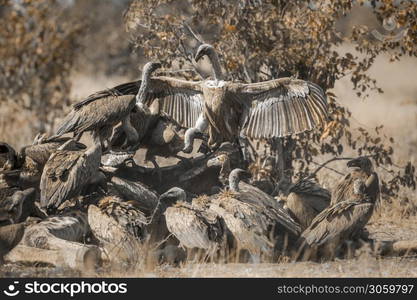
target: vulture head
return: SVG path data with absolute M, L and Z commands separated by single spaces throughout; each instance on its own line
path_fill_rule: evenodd
M 229 175 L 229 186 L 231 191 L 234 192 L 239 192 L 239 182 L 244 179 L 249 179 L 251 178 L 251 174 L 243 169 L 237 168 L 231 171 Z
M 0 171 L 5 170 L 10 170 L 14 168 L 16 163 L 17 157 L 15 150 L 9 145 L 6 143 L 0 142 Z
M 214 52 L 214 47 L 209 44 L 201 44 L 198 49 L 196 53 L 194 58 L 197 63 L 203 56 L 210 56 L 210 54 Z
M 157 70 L 158 69 L 162 67 L 161 63 L 159 62 L 149 62 L 145 64 L 143 68 L 143 73 L 150 74 Z
M 212 158 L 207 161 L 207 167 L 223 167 L 227 164 L 229 164 L 229 158 L 227 154 L 221 154 Z
M 30 188 L 23 191 L 19 191 L 15 192 L 12 196 L 7 197 L 0 205 L 0 222 L 8 221 L 13 224 L 18 222 L 22 214 L 23 203 L 27 199 L 35 192 L 35 188 Z
M 165 203 L 168 204 L 172 204 L 178 201 L 183 201 L 184 203 L 187 199 L 187 196 L 186 192 L 182 189 L 178 187 L 173 187 L 166 192 L 161 195 L 159 199 L 160 201 Z
M 373 169 L 372 163 L 370 159 L 367 157 L 358 157 L 347 162 L 347 166 L 350 168 L 358 169 L 363 171 L 367 173 L 371 173 Z

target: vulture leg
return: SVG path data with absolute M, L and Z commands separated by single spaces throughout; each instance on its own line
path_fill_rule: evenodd
M 121 147 L 122 149 L 131 150 L 135 149 L 138 145 L 139 137 L 138 133 L 134 127 L 132 125 L 130 119 L 130 113 L 126 118 L 122 120 L 122 125 L 123 129 L 125 132 L 127 137 L 125 142 Z
M 81 138 L 83 134 L 83 132 L 81 132 L 77 134 L 74 133 L 74 141 L 77 141 L 78 142 Z
M 180 160 L 181 161 L 177 164 L 180 164 L 184 166 L 184 167 L 188 169 L 188 168 L 192 168 L 192 163 L 187 158 L 180 156 L 176 154 L 172 157 L 174 157 Z
M 154 165 L 154 170 L 152 171 L 157 173 L 159 182 L 162 182 L 162 173 L 160 168 L 157 162 L 156 161 L 155 157 L 152 157 L 150 160 L 153 165 Z
M 198 119 L 196 123 L 195 127 L 187 129 L 185 133 L 185 137 L 184 148 L 182 151 L 185 153 L 191 153 L 193 150 L 193 146 L 194 140 L 197 136 L 201 136 L 203 132 L 207 129 L 208 125 L 208 121 L 204 115 L 201 115 Z

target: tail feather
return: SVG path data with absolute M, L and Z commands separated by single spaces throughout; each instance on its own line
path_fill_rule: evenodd
M 78 123 L 78 118 L 76 114 L 73 111 L 67 115 L 63 121 L 60 126 L 57 130 L 55 135 L 52 137 L 50 139 L 58 137 L 63 135 L 67 133 L 75 131 L 76 127 L 76 126 Z

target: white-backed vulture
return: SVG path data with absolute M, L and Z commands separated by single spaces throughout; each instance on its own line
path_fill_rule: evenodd
M 372 202 L 376 202 L 379 198 L 379 194 L 380 192 L 378 175 L 374 172 L 373 168 L 372 163 L 369 158 L 365 157 L 359 157 L 348 161 L 347 165 L 352 171 L 344 177 L 337 185 L 334 189 L 332 193 L 331 202 L 332 205 L 339 202 L 351 199 L 354 192 L 353 188 L 353 184 L 356 179 L 360 179 L 361 181 L 366 182 L 366 187 L 365 194 L 370 197 Z
M 317 255 L 323 259 L 333 259 L 337 254 L 337 252 L 346 240 L 356 239 L 371 217 L 373 212 L 374 204 L 374 200 L 366 194 L 367 184 L 360 179 L 355 179 L 352 184 L 352 193 L 351 198 L 344 201 L 338 202 L 330 206 L 317 215 L 314 219 L 311 224 L 302 234 L 299 241 L 300 251 L 304 251 L 303 255 L 306 259 Z
M 167 227 L 170 233 L 174 235 L 180 242 L 180 246 L 184 247 L 188 249 L 187 253 L 190 255 L 190 251 L 194 249 L 203 249 L 206 253 L 207 257 L 213 258 L 215 253 L 219 250 L 225 250 L 227 239 L 227 230 L 223 221 L 216 213 L 205 207 L 196 199 L 191 202 L 187 202 L 187 196 L 185 191 L 178 187 L 174 187 L 169 190 L 160 197 L 162 203 L 169 205 L 166 209 L 164 213 Z
M 196 129 L 203 133 L 208 127 L 209 141 L 209 147 L 218 147 L 224 141 L 235 142 L 241 131 L 245 135 L 252 138 L 266 138 L 281 137 L 310 130 L 324 123 L 327 116 L 327 103 L 325 94 L 319 86 L 311 82 L 289 78 L 282 78 L 263 82 L 248 84 L 227 81 L 223 80 L 219 62 L 213 47 L 207 44 L 202 44 L 198 50 L 195 57 L 198 61 L 202 56 L 207 55 L 212 63 L 214 72 L 214 80 L 208 80 L 192 82 L 166 77 L 157 77 L 152 80 L 149 94 L 145 102 L 148 106 L 152 104 L 153 100 L 158 98 L 160 111 L 169 115 L 182 126 Z M 188 147 L 182 151 L 191 152 L 192 148 Z
M 301 230 L 305 230 L 311 223 L 314 218 L 322 211 L 329 206 L 330 202 L 331 196 L 329 191 L 319 186 L 318 184 L 308 180 L 301 180 L 293 185 L 289 190 L 289 194 L 285 202 L 286 208 L 289 210 L 301 227 Z
M 14 169 L 17 162 L 17 157 L 16 152 L 11 146 L 6 143 L 2 142 L 0 142 L 0 171 L 10 170 Z
M 246 249 L 255 259 L 259 259 L 262 255 L 266 260 L 271 260 L 278 250 L 284 252 L 290 248 L 290 244 L 300 235 L 300 227 L 285 210 L 270 203 L 275 202 L 273 198 L 254 187 L 243 186 L 239 183 L 243 176 L 247 176 L 247 172 L 240 169 L 234 169 L 229 176 L 229 182 L 230 190 L 210 197 L 210 209 L 214 211 L 223 218 L 225 223 L 237 241 L 238 249 Z
M 106 213 L 107 215 L 111 217 L 130 234 L 140 240 L 144 240 L 146 236 L 145 229 L 146 225 L 148 225 L 148 220 L 145 214 L 141 210 L 139 204 L 135 201 L 124 201 L 118 197 L 110 196 L 106 196 L 99 200 L 98 206 L 102 212 Z
M 102 151 L 101 143 L 103 138 L 99 132 L 93 130 L 92 135 L 94 144 L 84 151 L 73 151 L 66 148 L 72 141 L 70 140 L 58 148 L 50 157 L 45 166 L 41 177 L 40 188 L 41 192 L 40 199 L 41 207 L 52 210 L 56 209 L 66 200 L 70 199 L 79 195 L 84 186 L 88 185 L 90 180 L 97 174 L 100 166 Z
M 11 190 L 12 194 L 1 200 L 0 205 L 0 225 L 10 223 L 8 224 L 13 224 L 19 222 L 22 215 L 24 202 L 35 192 L 34 188 L 30 188 L 23 191 L 15 190 Z
M 138 138 L 137 133 L 132 126 L 130 122 L 130 113 L 137 103 L 142 103 L 148 92 L 150 78 L 153 72 L 161 66 L 159 63 L 151 62 L 145 65 L 143 71 L 142 80 L 137 82 L 139 86 L 136 95 L 125 94 L 132 88 L 132 83 L 128 83 L 114 88 L 110 90 L 96 93 L 90 96 L 86 99 L 74 105 L 72 111 L 67 115 L 58 129 L 55 136 L 60 136 L 67 133 L 72 132 L 78 137 L 85 131 L 98 130 L 111 130 L 113 126 L 122 121 L 129 141 L 129 145 L 136 145 Z

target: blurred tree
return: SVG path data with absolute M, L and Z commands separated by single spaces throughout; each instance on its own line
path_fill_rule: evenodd
M 22 108 L 34 112 L 38 119 L 32 125 L 34 132 L 46 132 L 52 130 L 52 124 L 57 114 L 61 114 L 62 110 L 69 102 L 70 81 L 69 74 L 74 61 L 75 53 L 79 47 L 79 37 L 83 31 L 83 21 L 65 18 L 66 8 L 59 0 L 41 0 L 37 1 L 23 0 L 18 1 L 2 0 L 0 8 L 0 74 L 0 100 L 2 104 L 9 100 L 15 102 Z
M 102 76 L 118 75 L 123 76 L 127 75 L 132 78 L 137 78 L 139 74 L 137 67 L 140 57 L 139 53 L 135 53 L 133 46 L 130 42 L 129 35 L 126 31 L 123 24 L 123 13 L 130 4 L 131 0 L 75 0 L 70 8 L 68 18 L 73 18 L 76 20 L 83 20 L 87 25 L 83 34 L 80 38 L 80 42 L 82 46 L 81 51 L 77 51 L 77 55 L 75 65 L 75 70 L 95 77 L 98 73 Z
M 353 1 L 347 0 L 326 1 L 242 0 L 220 1 L 186 0 L 182 1 L 162 0 L 134 0 L 125 15 L 126 25 L 136 46 L 142 50 L 147 57 L 163 61 L 167 67 L 193 66 L 192 55 L 200 44 L 184 29 L 183 22 L 189 24 L 206 41 L 214 45 L 218 52 L 229 80 L 238 80 L 252 82 L 287 76 L 292 76 L 315 82 L 327 90 L 333 88 L 337 80 L 349 76 L 358 97 L 367 97 L 370 90 L 382 91 L 367 73 L 379 54 L 389 53 L 392 60 L 399 60 L 403 55 L 417 56 L 417 5 L 413 0 L 401 5 L 394 5 L 392 0 L 355 2 L 371 6 L 378 18 L 385 23 L 383 30 L 390 29 L 386 20 L 395 20 L 395 24 L 405 29 L 401 34 L 391 38 L 371 32 L 366 26 L 355 26 L 347 37 L 336 30 L 336 22 L 352 10 Z M 280 173 L 276 173 L 277 168 L 271 168 L 271 176 L 283 183 L 293 175 L 293 161 L 301 162 L 300 177 L 310 173 L 310 166 L 314 157 L 323 154 L 339 156 L 346 150 L 342 145 L 346 145 L 361 155 L 372 155 L 377 165 L 392 165 L 393 139 L 384 136 L 380 127 L 375 128 L 375 132 L 369 132 L 363 128 L 353 131 L 350 124 L 351 113 L 338 102 L 335 94 L 327 92 L 330 115 L 329 121 L 325 129 L 268 142 L 273 151 L 279 155 Z M 395 194 L 400 186 L 416 187 L 415 168 L 410 163 L 404 168 L 399 168 L 389 182 L 383 182 L 383 192 Z M 346 41 L 355 45 L 356 54 L 338 52 L 336 48 Z M 261 158 L 254 156 L 251 160 L 259 162 L 269 157 L 263 154 Z M 196 78 L 189 74 L 185 74 L 186 79 Z

